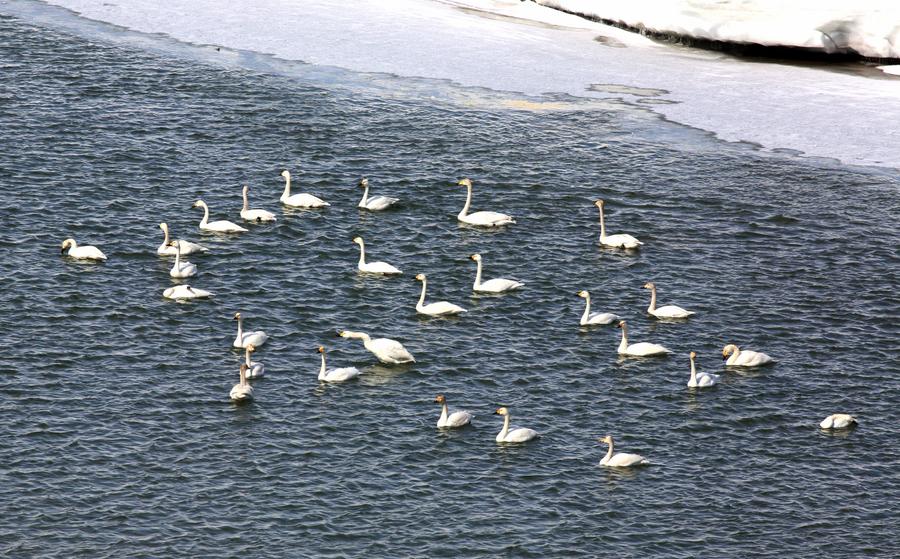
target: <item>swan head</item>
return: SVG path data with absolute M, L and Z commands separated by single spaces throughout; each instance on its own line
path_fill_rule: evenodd
M 472 187 L 472 183 L 470 179 L 466 178 L 462 178 L 457 184 L 459 186 L 464 186 L 470 188 Z
M 604 204 L 604 201 L 601 199 L 599 199 L 594 202 L 594 205 L 598 207 L 598 208 L 602 208 Z
M 652 290 L 656 288 L 655 284 L 651 282 L 647 282 L 642 286 L 644 289 L 648 289 Z
M 362 188 L 364 188 L 368 186 L 368 181 L 367 177 L 363 176 L 359 181 L 358 185 Z
M 420 273 L 415 276 L 415 280 L 420 281 L 425 281 L 426 279 L 426 278 L 425 274 Z
M 472 254 L 469 258 L 474 261 L 476 262 L 480 262 L 481 260 L 481 255 L 477 253 L 476 254 Z
M 627 325 L 625 320 L 620 320 L 616 325 L 617 328 L 620 328 L 625 329 Z
M 689 354 L 690 360 L 693 361 L 696 357 L 697 356 L 696 352 L 692 351 Z
M 352 242 L 357 243 L 355 244 L 362 245 L 363 243 L 363 241 L 362 237 L 358 236 L 357 236 L 352 239 Z
M 253 344 L 248 344 L 245 349 L 246 349 L 247 352 L 251 353 L 256 351 L 256 346 Z
M 736 345 L 732 344 L 729 344 L 724 347 L 722 352 L 723 360 L 727 360 L 728 357 L 733 353 L 739 349 Z
M 62 242 L 61 247 L 61 252 L 64 253 L 67 249 L 76 244 L 75 240 L 71 238 L 67 238 Z
M 318 352 L 316 353 L 324 354 L 326 351 L 324 347 L 325 346 L 318 346 L 316 351 Z
M 434 403 L 442 404 L 446 401 L 444 396 L 442 395 L 437 395 L 434 400 Z
M 241 374 L 245 374 L 249 368 L 246 364 L 247 363 L 241 363 L 240 366 L 240 370 Z
M 249 190 L 249 185 L 244 185 L 242 189 L 242 191 L 245 195 Z
M 494 413 L 494 415 L 508 416 L 509 414 L 508 409 L 505 407 L 499 407 Z
M 578 296 L 582 298 L 586 298 L 589 297 L 589 292 L 585 290 L 582 290 L 577 293 L 577 297 Z
M 204 207 L 206 206 L 205 202 L 201 199 L 199 199 L 192 204 L 192 208 L 199 207 Z
M 280 176 L 287 180 L 289 180 L 291 175 L 290 176 L 290 172 L 287 170 L 283 170 Z
M 168 230 L 168 226 L 166 222 L 161 222 L 158 227 L 164 231 L 166 231 Z
M 233 317 L 233 320 L 241 320 L 241 314 L 240 312 L 236 312 Z
M 605 444 L 609 444 L 608 445 L 613 443 L 613 440 L 611 435 L 607 435 L 598 439 L 598 442 Z

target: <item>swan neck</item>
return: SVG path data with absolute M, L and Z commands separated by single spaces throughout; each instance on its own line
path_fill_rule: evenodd
M 285 177 L 285 185 L 284 190 L 282 196 L 281 195 L 282 200 L 290 197 L 291 181 L 290 175 L 288 173 Z
M 243 204 L 242 211 L 248 211 L 249 209 L 248 195 L 248 191 L 245 187 L 242 191 Z
M 696 371 L 695 362 L 693 358 L 692 357 L 690 361 L 691 363 L 691 374 L 690 378 L 692 382 L 696 382 L 696 375 L 697 375 Z
M 420 297 L 416 306 L 417 309 L 421 309 L 423 307 L 426 293 L 427 280 L 423 279 L 422 282 L 422 288 L 421 292 Z
M 608 463 L 609 461 L 612 457 L 614 453 L 614 443 L 610 439 L 608 450 L 603 460 L 604 463 Z
M 621 326 L 622 334 L 621 341 L 619 347 L 619 352 L 625 352 L 628 346 L 627 335 L 627 328 L 624 324 Z
M 176 250 L 174 266 L 175 270 L 180 269 L 181 258 L 180 243 L 175 242 L 175 250 Z
M 481 260 L 476 261 L 477 267 L 476 276 L 474 284 L 474 288 L 477 289 L 481 286 L 482 270 L 482 264 Z
M 204 226 L 208 223 L 209 215 L 209 211 L 208 207 L 205 203 L 201 205 L 204 211 L 204 214 L 200 224 L 202 226 L 200 227 Z
M 457 216 L 461 218 L 466 216 L 468 211 L 470 207 L 472 195 L 472 187 L 467 185 L 467 195 L 465 204 L 461 211 Z
M 247 386 L 247 382 L 246 373 L 244 368 L 240 368 L 240 385 L 243 386 Z
M 504 438 L 507 436 L 509 429 L 510 421 L 510 417 L 508 414 L 504 416 L 504 421 L 502 429 L 500 433 L 500 438 Z
M 369 187 L 367 183 L 364 187 L 364 190 L 362 198 L 358 206 L 359 207 L 364 207 L 367 205 L 368 199 Z
M 359 266 L 364 266 L 366 262 L 365 261 L 365 249 L 363 241 L 359 244 L 360 248 Z
M 326 361 L 325 354 L 323 351 L 321 354 L 321 365 L 319 375 L 318 377 L 320 380 L 325 378 L 326 374 Z
M 605 240 L 606 236 L 605 227 L 603 207 L 598 205 L 599 210 L 600 228 L 600 239 L 601 241 Z
M 648 309 L 648 313 L 653 313 L 656 309 L 657 292 L 655 287 L 651 288 L 651 298 L 650 303 Z
M 252 366 L 251 365 L 251 360 L 250 353 L 249 349 L 245 349 L 245 362 L 248 367 Z
M 735 346 L 733 351 L 726 363 L 729 364 L 733 364 L 737 363 L 739 356 L 741 352 L 740 349 Z
M 170 240 L 170 239 L 168 227 L 164 227 L 166 228 L 163 228 L 164 234 L 164 238 L 163 245 L 167 247 Z
M 242 318 L 238 318 L 237 332 L 237 336 L 236 336 L 238 343 L 242 343 L 242 336 L 243 332 L 242 327 Z
M 591 306 L 589 294 L 585 299 L 586 303 L 585 309 L 581 319 L 581 324 L 585 324 L 589 321 L 590 307 Z
M 442 405 L 442 412 L 440 417 L 440 421 L 446 421 L 448 417 L 448 406 L 446 402 L 445 401 Z

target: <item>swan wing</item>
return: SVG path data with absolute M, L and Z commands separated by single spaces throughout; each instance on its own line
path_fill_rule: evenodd
M 391 197 L 383 196 L 377 196 L 373 198 L 370 198 L 365 206 L 366 209 L 373 210 L 383 210 L 388 208 L 392 205 L 399 201 L 399 199 Z
M 394 363 L 415 362 L 414 358 L 405 348 L 401 343 L 395 340 L 384 338 L 378 338 L 372 340 L 370 344 L 372 352 L 381 358 Z
M 497 212 L 487 211 L 479 211 L 467 215 L 460 219 L 465 222 L 470 224 L 488 226 L 497 226 L 507 224 L 513 224 L 517 222 L 509 215 Z
M 539 433 L 529 428 L 511 427 L 503 441 L 506 442 L 527 442 L 537 437 Z
M 611 467 L 626 467 L 650 463 L 645 458 L 640 455 L 631 453 L 615 453 L 605 465 Z
M 439 301 L 424 306 L 418 311 L 425 314 L 434 315 L 458 314 L 467 312 L 464 308 L 446 301 Z
M 331 369 L 326 371 L 324 380 L 327 382 L 343 382 L 358 377 L 361 373 L 356 367 L 344 367 L 342 368 Z
M 200 228 L 208 231 L 225 232 L 246 232 L 249 230 L 228 220 L 220 220 L 211 222 Z
M 268 338 L 267 334 L 263 331 L 251 331 L 249 332 L 244 332 L 240 339 L 236 338 L 233 345 L 237 348 L 245 348 L 249 345 L 260 346 L 266 342 Z
M 502 278 L 495 278 L 482 283 L 479 288 L 474 291 L 497 293 L 513 290 L 522 287 L 524 283 L 513 280 Z
M 585 324 L 595 324 L 604 325 L 621 320 L 618 315 L 611 313 L 592 313 L 589 317 Z
M 626 349 L 627 355 L 644 356 L 666 354 L 670 351 L 662 345 L 644 342 L 639 343 L 631 344 Z
M 735 364 L 743 366 L 760 366 L 774 361 L 771 357 L 764 353 L 752 351 L 742 351 L 739 356 L 738 360 Z
M 620 248 L 637 248 L 643 245 L 643 243 L 634 237 L 628 234 L 615 234 L 607 236 L 601 242 L 603 245 Z
M 235 401 L 245 401 L 253 399 L 253 390 L 252 386 L 246 385 L 242 385 L 239 383 L 234 385 L 230 392 L 230 398 Z
M 693 311 L 687 311 L 687 310 L 675 305 L 665 305 L 656 309 L 652 314 L 657 317 L 662 318 L 685 318 L 695 314 Z
M 373 262 L 367 263 L 358 267 L 361 272 L 378 274 L 397 275 L 402 274 L 402 271 L 386 262 L 379 261 L 377 262 Z
M 251 362 L 246 374 L 247 378 L 261 378 L 265 376 L 265 370 L 264 365 L 260 362 Z
M 258 209 L 251 209 L 249 210 L 242 210 L 240 213 L 242 219 L 249 221 L 255 221 L 259 222 L 270 221 L 276 221 L 277 219 L 275 215 L 269 211 Z
M 824 419 L 820 424 L 820 427 L 824 429 L 841 429 L 849 427 L 853 425 L 858 421 L 849 414 L 834 414 Z
M 80 246 L 69 250 L 68 255 L 71 257 L 79 259 L 107 260 L 106 255 L 101 250 L 94 246 L 88 245 Z
M 302 193 L 293 195 L 285 199 L 282 199 L 282 203 L 289 206 L 304 208 L 312 208 L 330 206 L 329 203 L 313 195 L 306 193 Z

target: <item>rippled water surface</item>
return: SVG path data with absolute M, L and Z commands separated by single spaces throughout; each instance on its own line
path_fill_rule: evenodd
M 719 142 L 625 105 L 585 106 L 571 99 L 548 110 L 505 110 L 488 92 L 477 105 L 397 98 L 358 91 L 90 40 L 8 17 L 1 17 L 0 174 L 5 288 L 0 294 L 7 359 L 1 390 L 0 551 L 9 557 L 250 556 L 770 557 L 891 556 L 898 548 L 898 328 L 898 175 L 770 154 Z M 214 292 L 213 300 L 179 304 L 161 298 L 172 262 L 156 255 L 164 220 L 176 235 L 208 245 L 192 285 Z M 258 353 L 269 375 L 254 383 L 258 400 L 238 408 L 227 399 L 241 356 L 230 348 L 237 310 L 271 339 Z M 580 289 L 591 290 L 596 308 L 628 317 L 632 341 L 655 341 L 674 350 L 668 359 L 621 360 L 616 354 L 619 330 L 609 327 L 579 329 Z M 229 237 L 199 233 L 193 201 L 203 197 L 215 218 L 239 221 L 240 187 L 250 184 L 252 205 L 277 212 L 278 222 Z M 411 368 L 381 367 L 359 342 L 334 337 L 341 327 L 399 339 L 419 358 Z M 519 223 L 497 232 L 460 227 L 455 218 L 466 192 L 453 183 L 465 175 L 475 180 L 475 208 L 511 212 Z M 594 198 L 608 199 L 608 225 L 646 242 L 639 255 L 598 249 Z M 484 254 L 486 276 L 520 278 L 527 287 L 507 296 L 472 297 L 473 251 Z M 773 354 L 778 365 L 756 371 L 722 372 L 720 350 L 728 342 Z M 461 319 L 420 318 L 415 311 L 417 271 L 429 274 L 429 300 L 448 299 L 470 310 Z M 601 434 L 615 435 L 619 450 L 642 453 L 654 464 L 631 472 L 599 469 Z M 296 192 L 313 192 L 333 204 L 323 211 L 289 211 L 278 204 L 284 168 L 294 171 Z M 538 430 L 542 438 L 523 446 L 498 446 L 496 406 L 509 405 L 515 422 Z M 657 323 L 647 318 L 645 281 L 656 281 L 661 300 L 697 311 L 687 322 Z M 365 374 L 358 382 L 323 387 L 316 380 L 319 344 L 326 345 L 333 366 L 357 365 Z M 475 414 L 473 427 L 449 433 L 435 429 L 437 393 Z M 379 215 L 359 212 L 357 179 L 368 174 L 375 194 L 400 196 L 403 204 Z M 401 278 L 360 277 L 354 235 L 364 236 L 370 257 L 404 269 Z M 59 257 L 59 244 L 67 236 L 102 247 L 110 261 L 88 265 Z M 689 350 L 698 351 L 700 370 L 724 374 L 720 386 L 700 393 L 686 389 Z M 819 431 L 820 419 L 837 411 L 853 413 L 862 423 L 849 434 Z

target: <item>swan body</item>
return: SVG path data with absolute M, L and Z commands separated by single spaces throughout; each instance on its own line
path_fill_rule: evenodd
M 348 381 L 359 376 L 361 373 L 356 367 L 348 367 L 332 369 L 326 369 L 325 348 L 321 346 L 317 349 L 321 356 L 321 367 L 318 376 L 319 381 L 332 383 Z
M 602 200 L 596 200 L 594 205 L 598 207 L 600 214 L 600 223 L 601 231 L 599 241 L 600 245 L 613 248 L 632 249 L 638 249 L 644 244 L 636 238 L 628 234 L 620 234 L 606 235 L 603 207 L 605 202 Z
M 367 263 L 365 259 L 365 247 L 363 239 L 360 236 L 354 237 L 353 242 L 359 245 L 360 249 L 360 256 L 358 264 L 358 272 L 365 273 L 387 275 L 398 275 L 402 274 L 402 271 L 395 267 L 385 262 L 380 261 Z
M 210 292 L 205 290 L 193 288 L 190 286 L 185 284 L 183 285 L 179 285 L 165 289 L 162 296 L 169 299 L 180 300 L 202 298 L 208 298 L 212 296 Z
M 690 354 L 691 374 L 687 386 L 691 388 L 711 387 L 717 384 L 720 377 L 719 375 L 704 373 L 697 373 L 695 363 L 696 353 L 692 351 Z
M 197 200 L 191 207 L 201 207 L 204 211 L 204 215 L 199 224 L 199 228 L 204 231 L 227 233 L 235 233 L 248 231 L 247 229 L 227 220 L 221 220 L 209 222 L 209 208 L 203 200 Z
M 177 249 L 180 249 L 182 255 L 186 255 L 196 253 L 208 252 L 207 248 L 201 245 L 191 242 L 183 240 L 178 240 L 170 241 L 169 232 L 167 223 L 163 222 L 158 225 L 164 231 L 164 241 L 157 249 L 157 254 L 163 256 L 174 256 L 176 253 L 176 247 L 171 244 L 172 242 L 177 243 Z
M 627 335 L 627 325 L 625 321 L 620 321 L 617 326 L 622 329 L 622 338 L 617 350 L 620 355 L 641 357 L 652 356 L 659 356 L 668 354 L 670 351 L 662 345 L 644 342 L 632 344 L 628 344 Z
M 517 289 L 525 284 L 518 281 L 502 278 L 491 279 L 485 282 L 481 282 L 482 272 L 482 258 L 480 254 L 473 254 L 469 258 L 477 263 L 476 277 L 473 286 L 473 291 L 485 293 L 501 293 Z
M 291 176 L 289 171 L 285 170 L 280 174 L 285 180 L 285 188 L 280 198 L 281 203 L 287 206 L 302 208 L 317 208 L 330 206 L 330 204 L 319 198 L 310 194 L 304 193 L 291 195 Z
M 236 402 L 247 402 L 253 399 L 253 388 L 247 381 L 247 365 L 243 362 L 240 366 L 240 382 L 234 385 L 231 390 L 229 395 L 231 399 Z
M 394 204 L 399 201 L 397 198 L 382 196 L 368 197 L 369 189 L 369 183 L 367 178 L 363 176 L 358 185 L 364 189 L 363 195 L 358 205 L 358 208 L 374 211 L 379 211 L 387 209 Z
M 345 338 L 358 339 L 362 339 L 365 348 L 376 356 L 382 363 L 389 364 L 415 363 L 415 359 L 403 346 L 400 342 L 392 339 L 382 338 L 378 338 L 372 339 L 367 333 L 348 331 L 338 331 L 339 336 Z
M 450 413 L 444 395 L 439 395 L 435 398 L 434 402 L 442 405 L 442 411 L 437 423 L 437 428 L 456 428 L 465 426 L 471 422 L 472 416 L 470 412 L 461 410 Z
M 464 308 L 446 301 L 441 301 L 425 305 L 424 301 L 426 293 L 427 281 L 425 274 L 417 274 L 415 279 L 422 282 L 422 291 L 416 307 L 418 313 L 434 316 L 453 315 L 467 312 Z
M 268 335 L 263 331 L 254 331 L 244 332 L 242 326 L 242 317 L 240 312 L 235 313 L 233 320 L 238 320 L 237 334 L 232 343 L 234 348 L 246 348 L 249 344 L 257 347 L 262 345 L 267 341 Z
M 726 366 L 756 367 L 774 363 L 774 359 L 764 353 L 752 351 L 741 351 L 738 346 L 731 344 L 724 346 L 722 354 Z
M 106 256 L 101 250 L 94 246 L 89 245 L 79 246 L 73 238 L 67 238 L 62 243 L 60 252 L 65 254 L 68 248 L 68 256 L 75 259 L 94 260 L 98 260 L 103 261 L 108 260 Z
M 240 214 L 242 219 L 247 221 L 264 222 L 276 221 L 276 216 L 271 212 L 260 209 L 250 209 L 248 197 L 249 186 L 245 185 L 242 190 L 243 205 Z
M 504 417 L 504 422 L 501 430 L 497 435 L 495 440 L 499 443 L 520 443 L 529 441 L 539 436 L 537 432 L 529 428 L 510 426 L 510 415 L 506 407 L 500 407 L 495 411 L 494 415 L 500 415 Z
M 825 429 L 845 429 L 854 426 L 858 423 L 855 418 L 848 414 L 834 414 L 825 418 L 820 424 L 820 428 Z
M 628 467 L 649 464 L 649 461 L 642 456 L 637 454 L 627 453 L 615 453 L 612 435 L 608 435 L 597 440 L 609 445 L 607 453 L 599 462 L 599 466 L 610 467 Z
M 255 345 L 251 344 L 247 344 L 245 348 L 245 363 L 248 367 L 247 372 L 247 378 L 260 378 L 264 377 L 265 373 L 264 365 L 260 362 L 251 361 L 251 355 L 256 349 Z
M 675 305 L 668 305 L 656 308 L 657 293 L 655 284 L 651 282 L 646 282 L 642 288 L 651 290 L 651 299 L 647 311 L 648 313 L 657 318 L 668 319 L 686 318 L 696 313 L 687 310 Z
M 591 304 L 589 291 L 583 290 L 577 293 L 578 296 L 584 298 L 586 301 L 586 307 L 580 321 L 580 326 L 597 325 L 607 325 L 620 320 L 619 316 L 615 314 L 606 312 L 602 313 L 590 313 Z
M 171 244 L 176 250 L 176 256 L 174 264 L 170 271 L 170 276 L 174 278 L 185 278 L 193 276 L 197 274 L 197 266 L 194 264 L 187 261 L 182 261 L 178 243 L 172 240 Z
M 464 206 L 458 215 L 458 220 L 465 223 L 478 226 L 494 227 L 509 224 L 516 224 L 515 220 L 509 215 L 497 212 L 487 211 L 481 211 L 470 214 L 468 212 L 471 204 L 472 192 L 472 183 L 470 179 L 466 178 L 458 182 L 458 186 L 465 186 L 467 189 L 467 198 Z

